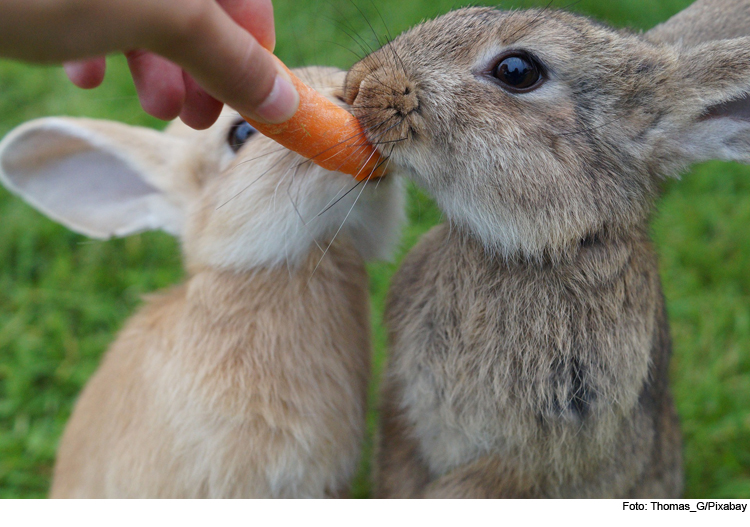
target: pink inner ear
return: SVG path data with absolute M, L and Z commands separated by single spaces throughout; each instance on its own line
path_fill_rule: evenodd
M 750 96 L 749 96 L 712 106 L 707 109 L 702 116 L 702 119 L 723 118 L 728 118 L 738 120 L 750 121 Z

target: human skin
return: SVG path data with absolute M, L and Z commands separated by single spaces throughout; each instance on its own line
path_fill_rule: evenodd
M 279 69 L 270 52 L 275 44 L 272 0 L 4 0 L 0 5 L 0 56 L 35 63 L 66 63 L 66 70 L 73 83 L 84 88 L 94 88 L 103 81 L 105 70 L 105 55 L 118 52 L 126 54 L 142 106 L 149 113 L 162 119 L 180 118 L 193 128 L 206 128 L 215 121 L 224 102 L 246 115 L 268 122 L 282 122 L 290 118 L 298 106 L 298 96 L 285 73 Z

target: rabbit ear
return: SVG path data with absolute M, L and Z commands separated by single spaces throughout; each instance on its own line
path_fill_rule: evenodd
M 680 86 L 670 88 L 674 94 L 670 96 L 681 122 L 674 134 L 685 157 L 691 162 L 715 159 L 750 163 L 750 37 L 723 41 L 715 41 L 696 46 L 680 58 Z
M 698 0 L 665 22 L 656 26 L 645 35 L 650 39 L 658 42 L 688 46 L 694 46 L 701 43 L 714 40 L 730 39 L 750 35 L 750 3 L 746 0 Z
M 74 231 L 96 238 L 120 237 L 146 230 L 161 229 L 179 236 L 183 224 L 184 196 L 180 196 L 173 181 L 175 160 L 184 152 L 184 140 L 153 130 L 104 121 L 61 118 L 47 118 L 29 122 L 12 131 L 0 144 L 0 180 L 6 187 L 43 213 Z

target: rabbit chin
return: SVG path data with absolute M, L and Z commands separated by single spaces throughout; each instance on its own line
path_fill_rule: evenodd
M 469 211 L 462 205 L 464 197 L 452 195 L 438 197 L 438 201 L 453 226 L 464 231 L 480 242 L 487 252 L 505 258 L 521 258 L 532 261 L 551 257 L 555 259 L 562 257 L 571 246 L 585 236 L 587 229 L 578 225 L 567 225 L 564 221 L 547 223 L 518 212 L 507 209 L 498 204 L 485 208 L 477 207 Z M 577 237 L 576 232 L 582 233 Z
M 398 174 L 413 181 L 431 194 L 453 229 L 460 231 L 479 242 L 488 254 L 506 259 L 522 259 L 527 261 L 560 260 L 570 255 L 587 236 L 599 233 L 605 226 L 597 215 L 595 207 L 578 206 L 574 203 L 568 203 L 566 210 L 559 210 L 553 215 L 542 205 L 524 208 L 502 201 L 486 190 L 487 185 L 482 183 L 481 175 L 463 178 L 463 184 L 452 184 L 457 179 L 443 173 L 424 171 L 427 175 L 403 163 L 394 169 Z
M 287 180 L 259 180 L 253 188 L 247 189 L 247 179 L 238 180 L 229 188 L 216 185 L 215 192 L 204 192 L 205 198 L 198 205 L 202 210 L 192 215 L 184 237 L 186 259 L 189 266 L 208 266 L 240 271 L 281 266 L 296 268 L 308 260 L 313 251 L 323 257 L 329 245 L 336 240 L 347 240 L 354 245 L 364 259 L 390 259 L 398 242 L 404 217 L 404 197 L 400 182 L 392 177 L 359 184 L 347 175 L 316 169 Z

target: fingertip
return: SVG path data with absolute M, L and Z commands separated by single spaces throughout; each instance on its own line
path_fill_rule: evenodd
M 275 49 L 276 41 L 275 33 L 270 34 L 272 35 L 266 37 L 259 41 L 262 47 L 263 47 L 270 52 L 273 53 Z
M 159 119 L 166 120 L 172 120 L 179 116 L 185 103 L 186 91 L 181 68 L 167 60 L 151 53 L 139 51 L 127 53 L 128 62 L 141 105 L 145 112 Z
M 184 74 L 184 80 L 186 91 L 185 101 L 179 116 L 182 121 L 188 126 L 197 130 L 202 130 L 208 128 L 215 123 L 221 113 L 224 105 L 201 88 L 188 74 Z
M 63 64 L 64 71 L 73 84 L 78 87 L 84 89 L 92 89 L 101 85 L 104 79 L 106 70 L 106 61 L 104 57 L 97 57 L 99 58 L 77 61 L 67 62 Z
M 185 93 L 184 87 L 173 86 L 157 88 L 149 87 L 137 89 L 140 103 L 144 111 L 152 116 L 165 121 L 169 121 L 174 119 L 179 116 L 183 108 Z

